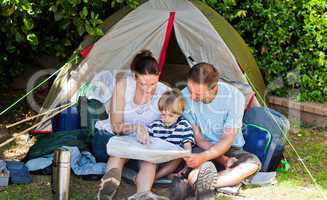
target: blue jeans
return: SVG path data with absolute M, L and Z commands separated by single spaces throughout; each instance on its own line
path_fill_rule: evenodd
M 114 134 L 105 130 L 103 130 L 95 129 L 95 132 L 92 139 L 91 144 L 91 149 L 92 153 L 95 157 L 98 163 L 99 162 L 107 162 L 108 158 L 107 149 L 107 144 L 109 140 Z

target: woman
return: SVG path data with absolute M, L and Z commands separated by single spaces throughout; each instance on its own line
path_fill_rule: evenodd
M 113 134 L 120 135 L 136 133 L 138 140 L 142 143 L 147 143 L 149 138 L 148 134 L 145 127 L 154 120 L 160 118 L 160 114 L 158 108 L 158 101 L 162 93 L 169 89 L 168 87 L 161 83 L 159 81 L 160 70 L 157 62 L 150 51 L 145 50 L 136 55 L 131 64 L 131 71 L 133 72 L 133 76 L 125 76 L 127 77 L 117 79 L 110 105 L 109 120 L 104 123 L 100 121 L 96 125 L 96 134 L 100 134 L 107 133 L 109 139 Z M 98 198 L 102 200 L 112 199 L 119 185 L 120 185 L 122 170 L 127 160 L 122 158 L 114 157 L 109 157 L 106 173 L 101 180 Z M 153 164 L 145 161 L 140 161 L 140 169 L 135 181 L 137 186 L 137 194 L 142 194 L 142 199 L 145 195 L 150 197 L 155 195 L 150 191 L 155 178 L 154 176 L 156 168 L 153 168 Z M 149 170 L 154 170 L 154 173 L 149 173 Z

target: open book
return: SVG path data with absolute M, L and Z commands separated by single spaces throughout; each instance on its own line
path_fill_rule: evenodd
M 107 151 L 108 155 L 124 158 L 148 161 L 154 163 L 163 163 L 172 160 L 189 156 L 191 152 L 187 151 L 182 148 L 178 146 L 158 138 L 150 137 L 150 144 L 146 144 L 146 145 L 139 143 L 134 135 L 128 135 L 126 136 L 115 136 L 110 139 L 107 145 Z

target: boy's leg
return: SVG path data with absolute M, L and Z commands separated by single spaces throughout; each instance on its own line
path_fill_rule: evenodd
M 182 159 L 175 159 L 177 160 L 173 160 L 168 162 L 161 165 L 160 166 L 160 167 L 156 174 L 155 179 L 158 179 L 166 176 L 176 171 L 177 168 L 182 161 Z
M 136 178 L 137 192 L 143 192 L 150 191 L 152 187 L 153 183 L 155 179 L 156 170 L 157 168 L 156 164 L 144 161 L 141 161 L 140 168 L 140 169 Z
M 107 170 L 105 174 L 102 178 L 100 183 L 98 195 L 98 199 L 103 200 L 111 200 L 114 196 L 118 187 L 119 187 L 121 180 L 121 175 L 123 167 L 127 160 L 125 159 L 120 158 L 116 157 L 110 157 L 107 164 Z

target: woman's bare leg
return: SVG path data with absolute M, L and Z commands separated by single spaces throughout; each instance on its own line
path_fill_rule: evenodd
M 127 159 L 124 159 L 116 157 L 110 157 L 107 164 L 107 170 L 103 177 L 102 178 L 99 186 L 98 199 L 101 200 L 112 200 L 120 184 L 121 180 L 122 169 L 123 169 L 125 162 L 126 164 Z
M 116 157 L 110 156 L 112 157 L 109 157 L 107 164 L 106 172 L 113 168 L 116 168 L 120 170 L 121 171 L 122 171 L 124 166 L 127 161 L 127 159 Z
M 137 192 L 143 192 L 150 191 L 152 187 L 153 183 L 155 179 L 156 170 L 157 168 L 156 164 L 144 161 L 141 161 L 140 169 L 136 178 Z

